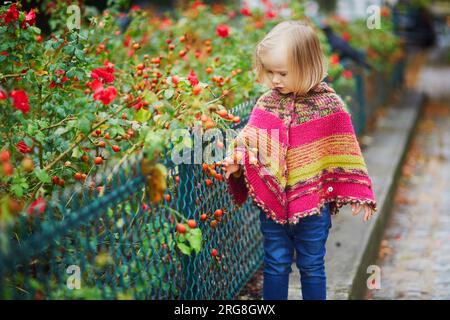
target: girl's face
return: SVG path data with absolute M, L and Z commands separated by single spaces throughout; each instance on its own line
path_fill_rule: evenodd
M 264 67 L 270 80 L 273 89 L 277 89 L 280 93 L 287 94 L 293 92 L 293 83 L 290 75 L 288 71 L 287 56 L 287 52 L 286 47 L 282 45 L 274 49 L 268 51 L 261 55 L 261 60 Z

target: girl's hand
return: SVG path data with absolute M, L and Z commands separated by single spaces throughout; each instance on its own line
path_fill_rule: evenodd
M 231 174 L 239 171 L 240 167 L 239 165 L 234 163 L 234 161 L 230 158 L 228 157 L 224 159 L 224 160 L 222 163 L 222 168 L 225 172 L 225 176 L 227 180 Z
M 351 203 L 352 211 L 352 215 L 354 216 L 358 215 L 362 208 L 364 207 L 365 212 L 364 219 L 362 220 L 366 221 L 370 220 L 374 212 L 370 206 L 366 204 L 361 205 L 360 203 L 353 203 L 352 205 Z

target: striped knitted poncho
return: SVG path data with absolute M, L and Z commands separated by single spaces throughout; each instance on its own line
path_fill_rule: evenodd
M 283 94 L 275 90 L 268 91 L 259 98 L 251 113 L 249 120 L 228 149 L 227 155 L 242 165 L 239 174 L 233 174 L 227 179 L 228 189 L 236 205 L 241 206 L 251 196 L 255 204 L 262 208 L 266 214 L 278 223 L 297 223 L 302 218 L 309 215 L 318 214 L 325 203 L 330 203 L 331 214 L 336 214 L 344 204 L 355 203 L 366 203 L 376 210 L 376 204 L 370 178 L 354 132 L 349 113 L 345 110 L 343 100 L 323 81 L 306 95 Z

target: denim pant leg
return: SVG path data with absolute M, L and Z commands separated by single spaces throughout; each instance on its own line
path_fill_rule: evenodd
M 295 238 L 296 262 L 298 268 L 300 272 L 303 300 L 326 300 L 326 279 L 325 266 L 326 242 L 328 237 L 329 229 L 332 227 L 329 206 L 327 203 L 322 209 L 320 215 L 314 215 L 303 218 L 295 225 L 294 238 Z
M 264 238 L 264 266 L 263 271 L 264 275 L 263 284 L 263 300 L 287 300 L 288 294 L 289 275 L 292 271 L 292 268 L 294 248 L 293 238 L 288 235 L 288 228 L 284 225 L 278 224 L 271 219 L 266 217 L 264 211 L 260 210 L 261 231 L 262 231 Z

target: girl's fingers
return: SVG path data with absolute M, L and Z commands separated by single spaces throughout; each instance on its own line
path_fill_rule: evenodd
M 362 210 L 363 206 L 362 204 L 358 203 L 357 205 L 356 214 L 360 214 L 358 213 Z
M 231 165 L 227 166 L 224 170 L 225 172 L 225 176 L 227 180 L 231 174 L 237 172 L 239 170 L 239 166 L 237 165 Z
M 227 164 L 230 165 L 235 164 L 235 160 L 233 158 L 229 157 L 227 157 Z
M 233 163 L 233 161 L 230 157 L 226 157 L 222 162 L 222 169 L 226 172 L 231 164 Z
M 352 215 L 355 216 L 364 208 L 365 213 L 364 214 L 363 220 L 366 221 L 370 220 L 374 212 L 371 208 L 371 207 L 365 204 L 364 205 L 359 203 L 353 203 L 352 205 L 351 203 L 352 211 Z
M 370 218 L 370 212 L 366 206 L 365 209 L 364 221 L 368 221 Z
M 373 214 L 373 212 L 371 208 L 367 205 L 365 207 L 365 221 L 366 221 L 370 220 Z
M 359 203 L 355 203 L 357 204 L 352 204 L 353 210 L 352 208 L 353 214 L 353 216 L 356 216 L 358 213 L 359 215 L 359 213 L 362 208 L 361 204 Z

